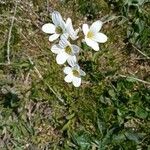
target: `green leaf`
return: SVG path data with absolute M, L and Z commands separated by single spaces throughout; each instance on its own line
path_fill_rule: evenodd
M 139 137 L 136 133 L 126 132 L 125 134 L 128 139 L 133 141 L 137 143 L 139 142 Z
M 66 117 L 67 120 L 73 119 L 72 118 L 76 115 L 74 114 L 74 113 L 67 116 Z
M 112 89 L 110 90 L 109 91 L 109 95 L 113 98 L 117 97 L 116 96 L 116 94 L 114 90 Z
M 90 150 L 91 144 L 90 142 L 91 140 L 89 136 L 90 135 L 85 134 L 87 133 L 83 133 L 81 134 L 74 134 L 73 137 L 79 148 L 79 150 Z
M 135 112 L 137 117 L 144 119 L 147 118 L 148 114 L 148 112 L 144 109 L 140 107 L 138 107 L 136 108 L 136 112 Z

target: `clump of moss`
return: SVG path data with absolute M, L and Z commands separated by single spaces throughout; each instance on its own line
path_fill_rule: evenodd
M 81 13 L 86 16 L 88 16 L 86 17 L 90 20 L 96 18 L 100 11 L 104 13 L 107 12 L 108 12 L 108 7 L 107 3 L 103 0 L 88 0 L 90 1 L 84 0 L 77 0 L 78 5 L 78 9 L 80 12 Z

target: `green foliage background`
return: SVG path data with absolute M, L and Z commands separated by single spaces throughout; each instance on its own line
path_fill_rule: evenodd
M 150 54 L 150 2 L 147 0 L 87 0 L 33 0 L 19 1 L 11 34 L 10 45 L 10 56 L 11 64 L 7 64 L 8 35 L 16 3 L 14 0 L 7 1 L 3 0 L 0 3 L 0 150 L 21 150 L 25 149 L 34 150 L 128 150 L 143 150 L 150 149 L 150 80 L 149 76 L 150 68 L 149 64 Z M 64 75 L 62 72 L 63 66 L 56 65 L 55 57 L 50 50 L 51 43 L 48 42 L 48 37 L 41 30 L 41 26 L 45 23 L 51 21 L 49 13 L 57 9 L 65 18 L 71 17 L 76 27 L 85 22 L 91 23 L 99 18 L 105 22 L 102 30 L 109 38 L 107 43 L 100 45 L 101 49 L 99 52 L 95 52 L 85 45 L 81 45 L 83 50 L 80 54 L 79 63 L 87 75 L 83 80 L 83 84 L 80 88 L 76 88 L 71 85 L 64 82 Z

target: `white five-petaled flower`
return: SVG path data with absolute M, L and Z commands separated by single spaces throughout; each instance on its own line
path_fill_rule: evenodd
M 75 87 L 79 87 L 81 84 L 81 76 L 85 76 L 86 75 L 84 71 L 80 69 L 80 66 L 76 64 L 70 67 L 68 67 L 68 66 L 64 68 L 64 72 L 66 75 L 67 76 L 63 79 L 68 83 L 71 83 L 72 82 Z
M 85 40 L 86 44 L 92 48 L 96 51 L 100 50 L 99 49 L 99 47 L 98 43 L 105 43 L 107 40 L 107 36 L 104 34 L 100 32 L 99 32 L 101 28 L 103 23 L 99 20 L 95 22 L 90 26 L 90 29 L 88 25 L 89 24 L 83 24 L 82 29 L 85 36 Z
M 55 11 L 52 13 L 52 20 L 54 24 L 50 23 L 44 24 L 42 27 L 42 31 L 49 34 L 53 34 L 49 36 L 49 41 L 51 41 L 51 42 L 59 38 L 61 35 L 66 34 L 66 26 L 64 20 L 63 21 L 62 17 L 59 12 Z
M 59 44 L 53 45 L 51 49 L 52 52 L 56 54 L 57 54 L 56 60 L 58 64 L 63 64 L 67 61 L 70 65 L 70 62 L 73 62 L 71 61 L 75 62 L 77 61 L 76 56 L 79 52 L 80 48 L 76 45 L 70 44 L 70 42 L 63 36 L 62 36 L 59 42 Z
M 78 37 L 78 35 L 79 29 L 75 30 L 73 28 L 72 22 L 70 18 L 68 18 L 66 22 L 66 31 L 68 34 L 68 38 L 69 36 L 72 40 L 76 40 Z

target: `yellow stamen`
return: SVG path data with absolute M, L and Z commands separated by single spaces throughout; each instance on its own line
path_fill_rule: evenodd
M 94 35 L 95 34 L 91 31 L 89 31 L 87 35 L 87 38 L 92 38 Z
M 65 52 L 68 54 L 72 54 L 72 48 L 70 46 L 66 46 L 65 48 Z
M 79 71 L 75 70 L 72 70 L 74 76 L 79 77 L 80 75 Z
M 63 32 L 62 28 L 59 26 L 57 26 L 55 30 L 57 34 L 62 34 Z

